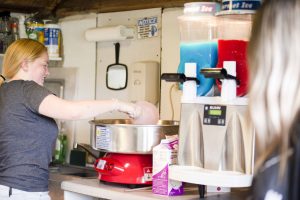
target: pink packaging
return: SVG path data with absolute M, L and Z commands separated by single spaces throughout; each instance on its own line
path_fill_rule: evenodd
M 174 139 L 170 138 L 172 139 L 165 139 L 161 141 L 161 143 L 153 148 L 153 165 L 152 188 L 152 192 L 156 194 L 165 195 L 171 196 L 182 195 L 184 191 L 183 188 L 183 183 L 179 181 L 171 180 L 169 179 L 169 175 L 168 170 L 169 172 L 169 166 L 173 164 L 177 164 L 177 156 L 178 138 Z

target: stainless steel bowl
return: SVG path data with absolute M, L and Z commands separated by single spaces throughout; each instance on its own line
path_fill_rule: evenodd
M 130 119 L 106 119 L 104 120 L 94 120 L 90 121 L 91 127 L 91 144 L 94 149 L 107 152 L 123 153 L 138 154 L 151 154 L 153 147 L 159 144 L 161 140 L 165 138 L 166 135 L 173 135 L 178 134 L 179 130 L 179 121 L 164 120 L 160 120 L 156 125 L 134 125 Z

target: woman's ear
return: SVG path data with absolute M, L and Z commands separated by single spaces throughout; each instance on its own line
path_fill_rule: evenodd
M 27 60 L 23 60 L 21 64 L 21 69 L 25 71 L 28 71 L 28 61 Z

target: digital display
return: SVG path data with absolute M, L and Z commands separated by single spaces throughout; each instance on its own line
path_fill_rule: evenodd
M 222 110 L 209 110 L 208 113 L 210 115 L 217 116 L 221 116 L 222 112 Z
M 227 106 L 221 105 L 217 105 L 205 104 L 204 106 L 203 119 L 203 123 L 204 125 L 217 126 L 226 126 L 226 110 Z

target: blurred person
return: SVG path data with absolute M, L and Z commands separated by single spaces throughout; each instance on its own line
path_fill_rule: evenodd
M 264 0 L 261 7 L 256 14 L 253 25 L 251 38 L 249 43 L 248 58 L 250 69 L 250 76 L 251 84 L 249 96 L 249 112 L 256 130 L 256 145 L 258 152 L 258 157 L 255 163 L 256 165 L 255 176 L 252 188 L 252 199 L 259 200 L 263 199 L 268 200 L 296 200 L 300 199 L 299 191 L 300 181 L 300 118 L 299 114 L 300 108 L 300 0 Z
M 48 66 L 49 59 L 46 47 L 42 44 L 36 41 L 29 39 L 20 39 L 11 44 L 8 48 L 4 56 L 2 73 L 0 77 L 0 199 L 25 200 L 46 200 L 50 199 L 48 192 L 48 184 L 49 174 L 48 167 L 52 156 L 52 152 L 58 132 L 58 128 L 54 119 L 69 120 L 88 119 L 99 115 L 103 113 L 115 110 L 126 113 L 132 118 L 137 118 L 141 116 L 141 107 L 135 104 L 122 102 L 117 100 L 70 101 L 62 99 L 54 95 L 43 86 L 45 78 L 49 75 Z

